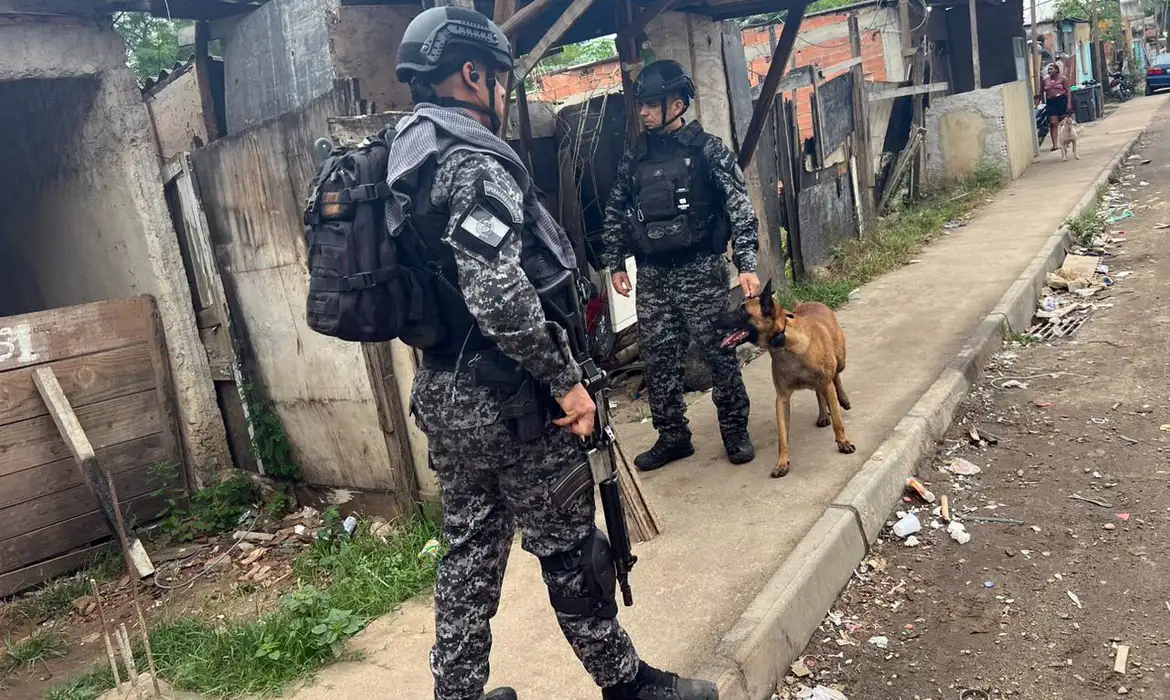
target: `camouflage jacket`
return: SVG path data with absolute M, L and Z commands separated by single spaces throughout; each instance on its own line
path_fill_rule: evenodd
M 758 234 L 758 220 L 748 195 L 744 178 L 734 153 L 717 137 L 711 136 L 706 141 L 702 152 L 705 159 L 705 167 L 723 200 L 730 225 L 733 261 L 740 272 L 755 272 L 757 268 Z M 632 171 L 636 154 L 634 150 L 627 150 L 620 162 L 604 213 L 603 246 L 602 260 L 610 270 L 624 270 L 626 258 L 630 255 L 628 214 L 634 197 Z M 663 136 L 669 138 L 686 129 L 701 129 L 697 122 L 690 122 L 677 132 Z
M 535 289 L 521 266 L 522 237 L 535 235 L 525 228 L 523 192 L 514 179 L 496 159 L 483 153 L 458 150 L 445 157 L 436 170 L 430 194 L 434 206 L 447 209 L 450 218 L 442 240 L 453 251 L 458 273 L 457 283 L 481 332 L 505 354 L 518 362 L 558 397 L 567 393 L 581 378 L 581 369 L 573 359 L 565 330 L 546 319 Z

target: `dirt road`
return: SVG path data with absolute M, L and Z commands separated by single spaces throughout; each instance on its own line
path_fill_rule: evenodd
M 1165 110 L 1155 119 L 1113 196 L 1131 200 L 1132 216 L 1107 227 L 1114 237 L 1127 239 L 1105 263 L 1115 284 L 1085 301 L 1095 305 L 1085 324 L 1068 338 L 1009 347 L 994 358 L 981 385 L 967 400 L 933 460 L 920 468 L 920 477 L 937 496 L 947 495 L 951 512 L 962 520 L 972 539 L 962 545 L 947 534 L 946 523 L 918 500 L 904 505 L 903 513 L 917 506 L 922 528 L 913 547 L 887 529 L 795 666 L 797 672 L 782 682 L 779 697 L 802 697 L 798 685 L 834 687 L 851 700 L 981 700 L 988 697 L 1051 700 L 1117 697 L 1170 698 L 1170 376 L 1170 115 Z M 976 476 L 957 476 L 941 468 L 960 457 L 982 469 Z M 988 438 L 997 444 L 973 445 L 972 427 Z M 982 517 L 1022 523 L 987 522 Z

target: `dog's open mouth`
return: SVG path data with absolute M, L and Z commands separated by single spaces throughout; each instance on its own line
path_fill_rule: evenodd
M 749 338 L 750 334 L 747 330 L 738 330 L 725 337 L 721 343 L 721 348 L 726 349 L 736 347 Z

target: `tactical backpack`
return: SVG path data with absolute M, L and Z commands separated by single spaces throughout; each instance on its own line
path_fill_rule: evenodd
M 391 191 L 386 181 L 388 154 L 396 132 L 389 126 L 356 145 L 335 147 L 320 165 L 303 213 L 310 279 L 306 310 L 307 324 L 313 331 L 347 341 L 380 342 L 400 338 L 412 345 L 424 348 L 434 340 L 434 331 L 427 328 L 426 319 L 436 313 L 433 295 L 424 290 L 418 272 L 406 263 L 400 240 L 386 231 L 385 206 Z

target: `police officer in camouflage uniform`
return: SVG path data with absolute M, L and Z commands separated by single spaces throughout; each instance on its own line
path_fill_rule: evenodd
M 429 458 L 441 484 L 445 537 L 450 549 L 441 561 L 435 587 L 436 639 L 431 655 L 436 700 L 515 700 L 515 691 L 504 687 L 482 696 L 488 676 L 492 617 L 496 614 L 507 560 L 518 523 L 524 549 L 540 558 L 545 583 L 564 636 L 608 700 L 718 700 L 715 685 L 656 670 L 641 660 L 617 619 L 613 566 L 604 536 L 596 529 L 594 493 L 585 489 L 559 508 L 550 499 L 560 479 L 582 460 L 578 437 L 591 433 L 596 411 L 572 356 L 565 329 L 546 319 L 537 290 L 576 265 L 569 238 L 537 201 L 530 177 L 514 151 L 496 135 L 504 112 L 506 76 L 513 64 L 509 41 L 496 25 L 477 11 L 442 6 L 421 12 L 409 25 L 397 53 L 397 76 L 411 87 L 416 109 L 399 123 L 389 157 L 387 230 L 401 239 L 406 262 L 431 272 L 417 279 L 435 289 L 435 340 L 426 346 L 412 392 L 412 412 L 429 441 Z M 515 410 L 513 398 L 538 385 L 564 417 Z M 536 415 L 535 436 L 519 429 Z
M 757 221 L 735 155 L 716 137 L 704 132 L 697 122 L 684 122 L 683 115 L 695 94 L 694 82 L 678 62 L 662 59 L 646 66 L 634 86 L 644 133 L 621 160 L 605 212 L 603 258 L 617 293 L 627 296 L 633 287 L 624 266 L 631 253 L 637 263 L 638 290 L 636 300 L 639 336 L 653 424 L 659 434 L 658 442 L 634 460 L 640 470 L 649 471 L 694 454 L 683 391 L 683 361 L 692 337 L 706 354 L 714 384 L 713 395 L 725 450 L 731 463 L 742 464 L 754 459 L 754 449 L 748 433 L 749 402 L 734 349 L 721 348 L 716 322 L 728 302 L 730 281 L 724 255 L 730 240 L 741 288 L 747 297 L 758 295 L 760 283 L 756 273 L 758 240 Z

